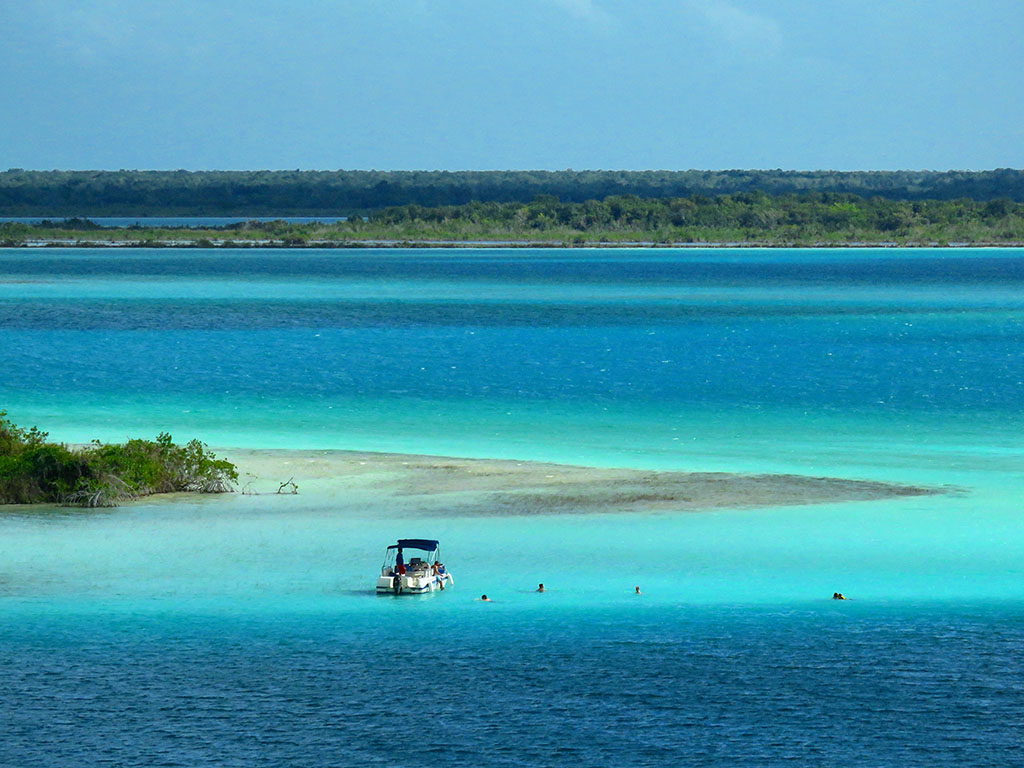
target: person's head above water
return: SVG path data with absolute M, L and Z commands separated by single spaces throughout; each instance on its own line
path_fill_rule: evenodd
M 482 601 L 491 601 L 489 597 L 485 594 L 483 594 L 480 599 Z
M 642 593 L 639 586 L 635 586 L 635 594 L 642 594 Z
M 539 592 L 541 592 L 545 591 L 545 587 L 543 583 L 539 583 L 537 591 Z

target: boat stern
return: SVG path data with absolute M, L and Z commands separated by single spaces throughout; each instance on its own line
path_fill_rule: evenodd
M 408 575 L 402 576 L 389 576 L 383 575 L 378 578 L 376 588 L 377 594 L 421 594 L 441 589 L 436 577 L 432 575 L 424 576 Z

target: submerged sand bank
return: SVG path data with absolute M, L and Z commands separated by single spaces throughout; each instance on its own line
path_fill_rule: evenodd
M 338 451 L 217 450 L 238 465 L 243 484 L 251 480 L 250 491 L 275 492 L 279 484 L 293 477 L 301 492 L 353 497 L 368 493 L 376 500 L 389 497 L 403 512 L 439 513 L 470 516 L 618 513 L 648 511 L 695 511 L 719 508 L 745 508 L 872 500 L 943 493 L 943 489 L 868 481 L 794 475 L 658 471 L 599 468 L 520 461 Z

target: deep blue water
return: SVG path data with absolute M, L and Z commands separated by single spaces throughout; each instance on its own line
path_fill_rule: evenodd
M 9 250 L 0 256 L 0 273 L 12 281 L 0 307 L 0 327 L 26 340 L 2 359 L 12 382 L 30 381 L 43 391 L 111 395 L 153 391 L 245 400 L 279 391 L 308 403 L 343 395 L 377 399 L 410 393 L 422 400 L 525 398 L 535 402 L 702 404 L 885 412 L 990 410 L 1016 413 L 1024 367 L 1024 259 L 1014 252 L 835 252 L 809 257 L 798 252 L 650 255 L 488 252 L 451 255 L 428 252 L 344 254 L 316 252 L 160 254 L 57 251 L 37 256 Z M 28 341 L 41 337 L 59 349 L 62 366 L 49 364 L 55 350 Z M 405 294 L 374 295 L 386 285 L 411 285 Z
M 497 603 L 470 620 L 421 615 L 352 628 L 343 616 L 294 614 L 245 617 L 66 616 L 59 627 L 40 620 L 0 634 L 5 651 L 0 670 L 6 688 L 0 707 L 5 732 L 0 754 L 3 765 L 73 765 L 255 766 L 404 765 L 416 759 L 439 765 L 623 765 L 1008 766 L 1019 762 L 1024 706 L 1021 609 L 886 611 L 845 606 L 815 610 L 696 608 L 503 615 Z
M 822 474 L 953 487 L 946 495 L 853 504 L 675 514 L 406 519 L 368 496 L 240 497 L 159 502 L 95 513 L 0 511 L 0 766 L 230 766 L 497 765 L 1004 766 L 1019 763 L 1024 707 L 1024 254 L 1017 250 L 655 251 L 190 251 L 0 250 L 0 409 L 65 441 L 151 436 L 164 429 L 224 447 L 382 450 L 633 467 Z M 368 589 L 382 547 L 399 534 L 441 537 L 457 589 L 419 601 L 375 597 Z M 856 599 L 831 602 L 835 588 Z

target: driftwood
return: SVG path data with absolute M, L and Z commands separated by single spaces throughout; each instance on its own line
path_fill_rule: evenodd
M 254 484 L 260 479 L 257 475 L 246 473 L 248 479 L 240 489 L 241 495 L 264 495 L 270 492 L 262 492 L 254 488 Z M 287 481 L 280 483 L 278 489 L 273 493 L 278 494 L 298 494 L 298 486 L 294 481 L 293 477 Z
M 242 486 L 239 491 L 241 495 L 258 495 L 258 492 L 252 489 L 253 484 L 258 478 L 257 476 L 250 473 L 245 473 L 247 478 L 249 478 Z

